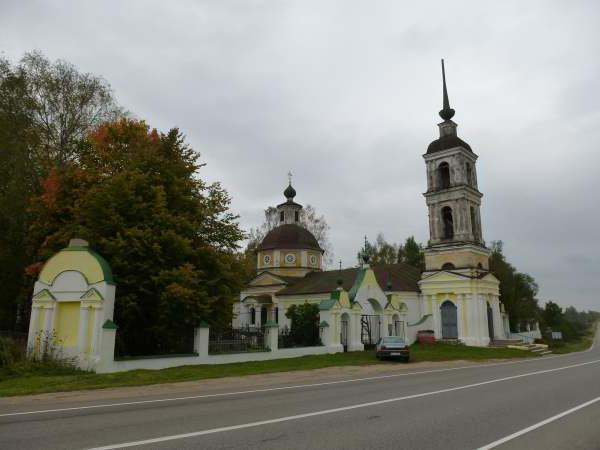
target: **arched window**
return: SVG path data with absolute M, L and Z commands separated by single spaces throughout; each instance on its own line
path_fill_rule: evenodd
M 474 183 L 473 184 L 472 171 L 472 167 L 470 163 L 468 161 L 466 164 L 466 172 L 467 184 L 472 186 Z
M 455 268 L 454 264 L 450 263 L 444 263 L 442 266 L 442 270 L 451 270 L 455 269 Z
M 279 323 L 278 318 L 279 320 L 279 312 L 278 307 L 275 307 L 274 310 L 274 321 L 275 323 Z
M 255 308 L 251 308 L 250 313 L 250 322 L 253 326 L 256 322 L 256 312 Z
M 443 234 L 442 239 L 452 239 L 454 234 L 453 223 L 453 218 L 452 209 L 447 206 L 442 208 L 441 212 L 443 228 Z
M 284 211 L 281 211 L 280 214 L 280 222 L 284 222 Z
M 446 189 L 450 187 L 450 170 L 448 162 L 442 162 L 438 167 L 438 180 L 440 189 Z
M 297 211 L 295 211 L 295 222 L 299 222 L 299 212 Z

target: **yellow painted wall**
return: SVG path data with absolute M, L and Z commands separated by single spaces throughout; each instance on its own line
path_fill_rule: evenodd
M 273 273 L 284 276 L 303 277 L 310 271 L 307 269 L 291 267 L 278 267 L 280 268 L 275 268 L 268 270 Z
M 80 302 L 58 302 L 57 306 L 55 327 L 57 344 L 61 344 L 67 346 L 76 345 L 78 340 L 79 323 L 80 315 Z
M 49 285 L 53 283 L 54 279 L 61 273 L 67 270 L 73 270 L 74 267 L 85 276 L 89 284 L 96 283 L 104 279 L 104 274 L 100 265 L 96 258 L 86 251 L 62 251 L 53 256 L 44 266 L 39 276 L 39 280 Z
M 302 265 L 301 256 L 301 252 L 299 251 L 295 251 L 285 250 L 279 252 L 280 264 L 280 266 L 289 267 L 301 267 Z M 287 254 L 293 254 L 295 257 L 295 261 L 291 264 L 286 261 L 285 258 Z
M 274 253 L 271 249 L 267 251 L 262 251 L 258 252 L 257 257 L 257 267 L 260 269 L 266 269 L 270 268 L 274 266 Z M 264 257 L 268 255 L 271 259 L 269 264 L 265 264 L 264 261 Z
M 454 252 L 450 252 L 442 254 L 437 253 L 431 254 L 425 254 L 425 261 L 427 270 L 440 270 L 445 263 L 452 263 L 457 268 L 476 268 L 480 263 L 484 269 L 489 270 L 489 257 L 474 251 L 470 251 L 466 249 Z

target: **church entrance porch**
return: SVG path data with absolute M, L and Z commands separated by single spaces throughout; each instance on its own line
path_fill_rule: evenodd
M 458 328 L 457 311 L 457 307 L 451 301 L 447 300 L 443 302 L 440 308 L 441 313 L 442 335 L 442 339 L 458 339 Z

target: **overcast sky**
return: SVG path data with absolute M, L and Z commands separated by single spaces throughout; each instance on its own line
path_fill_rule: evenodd
M 445 57 L 450 99 L 461 136 L 478 155 L 478 185 L 483 194 L 482 216 L 485 241 L 504 240 L 507 257 L 519 270 L 532 274 L 541 286 L 539 298 L 599 310 L 600 274 L 600 2 L 590 1 L 444 1 L 440 2 L 306 1 L 106 1 L 101 2 L 0 0 L 0 51 L 13 62 L 34 48 L 52 59 L 67 59 L 81 70 L 103 76 L 112 86 L 119 102 L 135 116 L 164 131 L 177 125 L 208 164 L 203 176 L 222 182 L 233 198 L 233 207 L 245 229 L 260 225 L 265 206 L 281 203 L 289 169 L 293 171 L 298 203 L 313 205 L 329 221 L 336 260 L 352 266 L 365 234 L 373 240 L 379 231 L 396 243 L 413 234 L 420 242 L 427 242 L 427 212 L 423 195 L 426 184 L 423 154 L 436 135 L 441 105 L 440 57 Z

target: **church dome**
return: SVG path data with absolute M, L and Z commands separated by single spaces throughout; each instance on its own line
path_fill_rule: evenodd
M 285 224 L 277 227 L 270 231 L 265 237 L 257 249 L 258 251 L 273 249 L 297 249 L 323 251 L 319 245 L 317 240 L 311 232 L 296 224 Z
M 429 145 L 426 153 L 429 154 L 457 147 L 462 147 L 472 152 L 471 146 L 461 139 L 454 135 L 447 135 L 449 136 L 444 136 L 431 142 Z
M 286 189 L 284 191 L 284 196 L 289 200 L 293 199 L 296 195 L 296 191 L 295 190 L 290 183 Z

